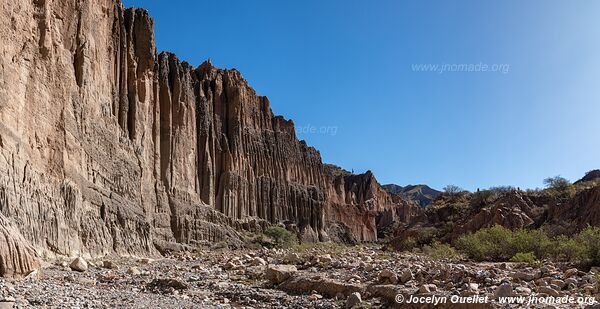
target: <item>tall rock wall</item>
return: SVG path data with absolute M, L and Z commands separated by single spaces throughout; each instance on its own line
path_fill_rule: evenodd
M 361 241 L 377 240 L 378 225 L 409 218 L 415 206 L 395 198 L 383 191 L 373 176 L 333 175 L 322 162 L 318 151 L 296 138 L 293 122 L 272 114 L 268 98 L 256 94 L 237 70 L 217 69 L 207 62 L 195 68 L 168 53 L 156 54 L 152 18 L 143 9 L 124 9 L 119 0 L 17 0 L 4 2 L 0 8 L 0 212 L 16 225 L 21 233 L 42 256 L 83 254 L 87 255 L 153 253 L 167 244 L 238 239 L 240 231 L 259 231 L 270 223 L 281 223 L 296 227 L 304 240 L 351 239 Z

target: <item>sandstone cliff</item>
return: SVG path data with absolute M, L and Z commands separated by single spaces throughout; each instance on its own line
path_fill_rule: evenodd
M 199 241 L 237 240 L 241 231 L 259 231 L 270 223 L 294 226 L 303 240 L 376 240 L 379 226 L 395 220 L 407 220 L 412 214 L 414 205 L 393 198 L 382 189 L 369 172 L 366 176 L 335 176 L 322 164 L 319 152 L 296 138 L 293 122 L 272 114 L 268 98 L 256 94 L 237 70 L 217 69 L 209 61 L 195 68 L 168 53 L 156 54 L 152 18 L 143 9 L 125 9 L 118 0 L 19 0 L 2 3 L 0 25 L 0 213 L 12 222 L 42 257 L 56 255 L 153 254 L 174 243 L 193 244 Z

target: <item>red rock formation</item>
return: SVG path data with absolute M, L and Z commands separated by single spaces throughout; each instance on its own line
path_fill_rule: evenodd
M 572 198 L 568 200 L 551 204 L 548 211 L 548 225 L 554 229 L 563 232 L 574 233 L 584 228 L 589 225 L 596 226 L 600 226 L 600 185 L 581 191 Z
M 466 233 L 471 233 L 483 228 L 490 227 L 496 225 L 500 225 L 510 229 L 521 229 L 529 227 L 535 223 L 534 218 L 537 216 L 532 212 L 536 206 L 528 197 L 516 192 L 505 194 L 491 205 L 463 219 L 464 223 L 457 225 L 452 232 L 454 238 Z
M 376 240 L 378 228 L 396 220 L 407 220 L 412 214 L 412 205 L 396 199 L 381 189 L 371 173 L 339 178 L 328 173 L 318 151 L 297 140 L 293 123 L 273 114 L 267 98 L 257 95 L 237 70 L 216 69 L 208 61 L 196 69 L 169 53 L 156 54 L 152 22 L 146 10 L 125 9 L 118 0 L 36 1 L 16 0 L 1 5 L 0 34 L 1 75 L 0 93 L 0 212 L 16 224 L 25 238 L 44 255 L 100 255 L 112 252 L 135 254 L 156 252 L 174 243 L 238 239 L 238 230 L 260 231 L 268 223 L 294 224 L 304 240 L 338 239 L 341 232 L 355 240 Z

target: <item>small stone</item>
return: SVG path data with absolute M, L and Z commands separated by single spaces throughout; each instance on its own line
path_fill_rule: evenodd
M 398 276 L 393 272 L 391 270 L 385 269 L 386 270 L 382 270 L 378 275 L 378 278 L 379 282 L 384 283 L 396 284 L 398 281 Z
M 558 297 L 560 296 L 560 293 L 556 290 L 550 287 L 546 286 L 540 286 L 535 290 L 539 293 L 541 293 L 549 295 L 549 296 Z
M 293 264 L 297 264 L 301 262 L 301 258 L 300 257 L 297 253 L 291 252 L 290 252 L 285 256 L 284 260 L 286 263 Z
M 310 295 L 309 295 L 308 299 L 312 301 L 315 301 L 323 298 L 323 296 L 319 294 L 314 293 Z
M 414 277 L 410 269 L 404 269 L 402 272 L 400 279 L 403 284 L 413 279 Z
M 570 285 L 572 284 L 576 286 L 578 285 L 578 280 L 574 278 L 569 278 L 564 281 L 566 285 Z
M 514 279 L 519 279 L 525 281 L 531 281 L 535 279 L 535 277 L 533 273 L 529 272 L 515 272 L 517 273 L 513 273 L 511 277 Z
M 426 284 L 421 286 L 420 285 L 418 292 L 420 294 L 427 294 L 432 292 L 433 291 L 436 289 L 432 290 L 432 285 L 428 284 Z
M 141 260 L 140 258 L 140 263 L 145 264 L 150 264 L 154 262 L 154 260 L 149 258 L 142 258 Z
M 141 274 L 141 271 L 136 267 L 130 267 L 127 271 L 127 273 L 133 276 L 137 276 Z
M 513 296 L 513 292 L 512 285 L 509 283 L 504 283 L 499 286 L 496 289 L 494 293 L 494 297 L 496 298 L 503 297 L 509 297 Z
M 117 265 L 112 261 L 108 260 L 104 260 L 103 263 L 103 268 L 112 269 L 116 269 L 117 267 Z
M 77 258 L 73 260 L 69 266 L 72 270 L 78 271 L 80 272 L 84 272 L 88 270 L 88 265 L 86 261 L 82 258 L 81 257 L 77 257 Z
M 361 304 L 362 302 L 361 294 L 358 292 L 353 292 L 347 299 L 345 305 L 345 307 L 349 309 Z
M 251 265 L 256 266 L 262 266 L 267 264 L 267 262 L 263 259 L 259 257 L 255 257 L 251 262 Z
M 559 287 L 559 289 L 562 289 L 565 285 L 566 287 L 566 285 L 565 281 L 558 279 L 554 279 L 550 281 L 550 284 Z
M 572 269 L 567 269 L 564 273 L 564 278 L 569 278 L 577 274 L 578 273 L 578 269 L 574 268 L 570 268 Z
M 515 287 L 515 292 L 520 295 L 530 295 L 532 291 L 531 289 L 526 287 L 518 286 L 519 287 Z
M 468 283 L 467 286 L 467 290 L 474 292 L 477 292 L 479 288 L 479 284 L 475 283 Z
M 318 259 L 319 263 L 322 264 L 331 264 L 333 262 L 333 258 L 328 254 L 321 256 Z

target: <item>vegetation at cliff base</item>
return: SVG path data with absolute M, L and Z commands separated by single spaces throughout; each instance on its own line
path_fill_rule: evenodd
M 297 244 L 297 238 L 295 234 L 282 227 L 276 226 L 267 229 L 264 233 L 267 236 L 273 239 L 278 247 L 290 247 Z
M 455 242 L 456 248 L 467 256 L 478 261 L 506 261 L 534 263 L 542 259 L 548 259 L 556 261 L 573 262 L 589 265 L 600 265 L 600 227 L 589 226 L 573 236 L 562 235 L 554 237 L 550 237 L 541 229 L 528 230 L 522 229 L 513 231 L 504 227 L 497 225 L 492 227 L 483 229 L 471 234 L 464 235 Z

